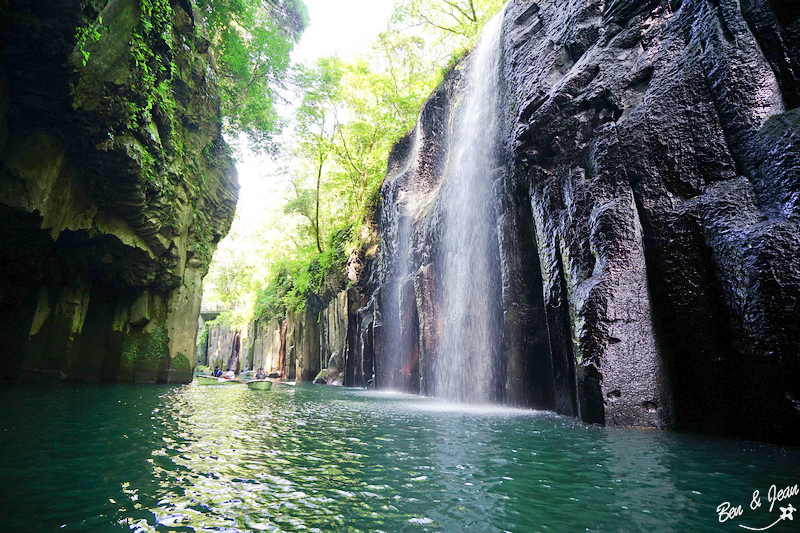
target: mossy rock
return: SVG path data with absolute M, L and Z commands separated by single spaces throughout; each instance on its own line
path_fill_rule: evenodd
M 179 372 L 192 372 L 192 366 L 189 360 L 183 353 L 180 353 L 170 360 L 170 369 Z
M 152 334 L 144 332 L 130 335 L 126 341 L 122 357 L 120 376 L 121 380 L 150 381 L 155 381 L 159 375 L 160 371 L 166 370 L 169 365 L 169 339 L 165 325 L 159 325 Z
M 169 367 L 162 369 L 158 376 L 158 382 L 163 383 L 190 383 L 194 377 L 191 365 L 187 357 L 184 354 L 180 353 L 169 361 Z

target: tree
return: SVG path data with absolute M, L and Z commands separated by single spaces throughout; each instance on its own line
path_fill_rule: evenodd
M 390 25 L 390 30 L 399 33 L 407 33 L 416 31 L 428 41 L 428 46 L 431 52 L 439 55 L 437 62 L 441 66 L 452 56 L 460 56 L 475 44 L 482 28 L 499 10 L 504 2 L 500 0 L 398 0 L 395 6 Z
M 332 147 L 332 158 L 336 164 L 331 169 L 330 180 L 336 187 L 340 200 L 350 217 L 349 222 L 362 214 L 362 209 L 370 190 L 378 186 L 385 172 L 386 160 L 391 145 L 407 128 L 410 120 L 396 107 L 395 88 L 390 77 L 382 72 L 376 72 L 366 60 L 357 60 L 341 65 L 342 85 L 348 89 L 340 93 L 336 108 L 338 120 L 335 138 Z
M 425 41 L 421 36 L 387 30 L 381 33 L 373 45 L 372 53 L 369 59 L 373 69 L 383 74 L 387 81 L 384 94 L 388 105 L 393 109 L 398 126 L 399 131 L 403 132 L 412 127 L 423 102 L 439 82 L 440 78 L 431 66 L 435 64 L 435 57 L 430 54 Z
M 381 34 L 368 55 L 346 61 L 336 58 L 323 58 L 311 66 L 297 68 L 293 77 L 298 103 L 294 118 L 295 123 L 286 153 L 290 160 L 283 174 L 291 177 L 283 208 L 274 213 L 281 231 L 279 239 L 283 246 L 265 248 L 264 260 L 269 266 L 269 286 L 259 291 L 255 312 L 258 316 L 273 317 L 283 312 L 310 306 L 316 309 L 345 282 L 344 270 L 349 256 L 354 250 L 375 243 L 368 218 L 374 210 L 386 169 L 387 158 L 393 144 L 413 127 L 422 104 L 442 78 L 444 68 L 456 56 L 460 57 L 476 39 L 481 26 L 500 8 L 500 0 L 437 0 L 427 3 L 420 0 L 399 0 L 391 27 Z
M 339 98 L 338 93 L 342 76 L 340 60 L 334 58 L 321 58 L 313 68 L 300 66 L 295 77 L 296 83 L 302 95 L 302 100 L 296 112 L 295 145 L 294 154 L 298 161 L 296 168 L 300 174 L 293 180 L 295 196 L 287 205 L 286 212 L 297 212 L 309 219 L 317 250 L 321 253 L 324 251 L 320 207 L 324 172 L 333 148 L 333 141 L 337 133 L 336 106 Z M 312 197 L 298 182 L 311 173 L 315 184 L 313 195 L 314 206 L 312 212 L 309 204 Z
M 217 63 L 223 112 L 228 130 L 245 133 L 256 151 L 275 153 L 277 149 L 276 137 L 283 125 L 276 108 L 290 65 L 290 53 L 308 23 L 307 7 L 299 0 L 198 0 L 198 7 L 211 37 L 211 48 Z

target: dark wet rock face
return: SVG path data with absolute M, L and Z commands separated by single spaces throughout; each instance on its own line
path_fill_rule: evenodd
M 501 72 L 500 178 L 496 178 L 497 241 L 502 287 L 504 402 L 554 410 L 589 421 L 621 426 L 674 427 L 798 443 L 800 425 L 800 241 L 798 206 L 800 195 L 800 67 L 800 11 L 773 1 L 511 1 L 504 14 Z M 410 278 L 417 290 L 416 317 L 418 337 L 412 344 L 422 360 L 421 389 L 426 389 L 426 360 L 434 362 L 441 319 L 435 252 L 440 240 L 437 199 L 442 164 L 436 154 L 447 153 L 447 116 L 459 83 L 456 71 L 429 101 L 415 133 L 399 148 L 384 185 L 383 284 L 376 297 L 376 324 L 388 330 L 386 300 L 401 277 Z M 424 205 L 409 221 L 410 266 L 397 274 L 402 202 Z M 376 329 L 377 369 L 392 347 L 379 343 Z M 406 362 L 418 356 L 409 348 L 397 356 Z
M 0 304 L 9 317 L 0 331 L 0 374 L 3 379 L 31 378 L 56 372 L 71 379 L 190 381 L 202 279 L 217 241 L 229 230 L 237 195 L 236 173 L 221 134 L 221 121 L 208 40 L 189 4 L 163 2 L 158 5 L 122 0 L 91 2 L 53 2 L 17 1 L 0 8 L 0 178 Z

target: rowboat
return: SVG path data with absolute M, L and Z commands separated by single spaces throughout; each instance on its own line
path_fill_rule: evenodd
M 229 384 L 234 383 L 242 383 L 238 380 L 232 379 L 224 379 L 226 378 L 197 374 L 198 384 L 209 385 Z
M 261 390 L 266 391 L 271 389 L 272 383 L 271 381 L 265 379 L 253 380 L 246 382 L 246 384 L 250 389 L 255 390 Z

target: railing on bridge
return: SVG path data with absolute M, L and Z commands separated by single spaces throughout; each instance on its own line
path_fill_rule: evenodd
M 236 306 L 231 306 L 219 304 L 201 304 L 200 311 L 201 314 L 218 314 L 227 311 L 233 310 Z
M 201 323 L 204 322 L 215 319 L 220 313 L 227 311 L 232 311 L 236 309 L 236 305 L 223 305 L 219 304 L 204 305 L 201 303 L 200 314 Z

